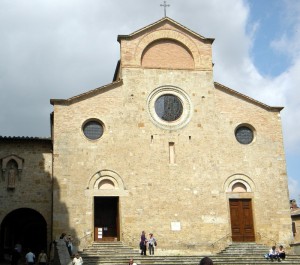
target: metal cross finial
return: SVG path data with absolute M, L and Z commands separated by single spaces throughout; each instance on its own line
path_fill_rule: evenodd
M 164 3 L 164 4 L 159 5 L 164 7 L 164 17 L 166 17 L 166 7 L 167 7 L 171 6 L 168 4 L 167 5 L 165 0 Z

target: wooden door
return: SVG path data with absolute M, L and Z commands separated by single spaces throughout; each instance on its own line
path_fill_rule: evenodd
M 118 225 L 119 227 L 118 220 L 118 197 L 95 197 L 94 200 L 94 241 L 112 241 L 119 238 L 118 232 L 119 230 Z
M 255 241 L 254 227 L 253 222 L 252 208 L 251 199 L 233 199 L 229 201 L 230 205 L 231 226 L 232 232 L 232 240 L 235 242 L 251 242 Z

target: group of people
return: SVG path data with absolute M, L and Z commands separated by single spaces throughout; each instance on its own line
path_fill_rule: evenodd
M 272 246 L 269 252 L 266 256 L 267 259 L 271 259 L 271 261 L 277 260 L 279 263 L 281 260 L 285 260 L 286 254 L 284 249 L 282 245 L 281 244 L 277 250 L 276 246 Z
M 142 231 L 141 236 L 140 245 L 141 255 L 146 255 L 147 247 L 148 245 L 149 253 L 150 255 L 154 255 L 154 250 L 157 245 L 157 242 L 153 235 L 153 233 L 149 233 L 149 238 L 146 237 L 146 235 L 145 231 Z M 200 260 L 199 265 L 213 265 L 213 264 L 212 260 L 208 257 L 205 257 Z M 128 265 L 138 265 L 133 261 L 132 257 L 129 261 Z
M 36 262 L 36 257 L 34 253 L 29 249 L 26 255 L 25 254 L 26 264 L 31 265 L 35 264 Z M 47 255 L 44 250 L 41 250 L 41 251 L 37 258 L 37 263 L 40 265 L 46 265 L 48 261 L 48 259 Z
M 32 265 L 36 263 L 40 265 L 46 265 L 48 261 L 48 259 L 47 255 L 44 250 L 41 250 L 38 256 L 37 257 L 37 261 L 35 254 L 30 250 L 32 249 L 28 249 L 25 253 L 26 253 L 25 258 L 26 264 L 31 265 Z M 20 242 L 17 242 L 13 250 L 12 254 L 11 265 L 18 265 L 19 261 L 22 257 L 22 244 L 21 246 Z
M 65 243 L 68 250 L 68 252 L 72 260 L 72 265 L 81 265 L 83 264 L 83 260 L 81 256 L 80 256 L 78 252 L 74 253 L 73 240 L 72 236 L 69 234 L 68 236 L 66 233 L 62 233 L 60 237 L 60 239 L 63 239 Z
M 153 235 L 153 233 L 149 233 L 149 238 L 147 239 L 145 231 L 142 231 L 141 237 L 140 244 L 141 255 L 146 255 L 147 247 L 148 245 L 149 253 L 150 255 L 154 255 L 154 250 L 157 245 L 157 242 Z
M 60 237 L 60 239 L 63 239 L 64 240 L 68 250 L 70 257 L 72 257 L 74 255 L 73 250 L 73 240 L 71 235 L 67 235 L 66 233 L 62 233 Z

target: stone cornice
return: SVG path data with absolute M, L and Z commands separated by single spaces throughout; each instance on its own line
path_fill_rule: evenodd
M 53 105 L 69 105 L 79 101 L 84 100 L 91 97 L 110 89 L 117 87 L 123 84 L 123 82 L 120 78 L 120 80 L 118 80 L 109 84 L 103 86 L 89 91 L 70 98 L 68 99 L 50 99 L 50 103 Z
M 238 92 L 223 85 L 216 82 L 214 82 L 214 84 L 215 88 L 220 90 L 224 92 L 235 96 L 246 101 L 256 105 L 270 111 L 279 112 L 285 107 L 277 106 L 270 106 L 265 104 L 250 97 Z

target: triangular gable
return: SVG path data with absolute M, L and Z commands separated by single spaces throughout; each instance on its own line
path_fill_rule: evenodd
M 173 20 L 167 17 L 165 17 L 147 26 L 128 35 L 119 35 L 118 40 L 121 45 L 121 68 L 141 68 L 164 69 L 178 69 L 202 71 L 212 71 L 212 56 L 211 47 L 214 39 L 204 37 Z M 168 49 L 168 53 L 163 52 L 164 49 Z M 168 59 L 168 54 L 172 54 L 176 57 L 170 55 Z M 155 60 L 155 58 L 160 58 L 160 60 Z M 173 58 L 179 58 L 177 60 Z
M 270 111 L 280 112 L 284 107 L 276 106 L 278 107 L 273 107 L 265 104 L 250 97 L 238 92 L 223 85 L 216 82 L 214 82 L 214 84 L 215 88 L 224 92 L 228 94 L 232 95 L 253 104 Z
M 70 98 L 68 99 L 50 99 L 50 103 L 53 105 L 69 105 L 89 98 L 104 92 L 110 89 L 112 89 L 120 86 L 124 83 L 123 82 L 122 80 L 119 80 L 103 86 L 89 91 Z
M 170 24 L 180 28 L 184 31 L 192 35 L 197 38 L 202 40 L 207 41 L 212 44 L 214 40 L 214 38 L 206 38 L 199 34 L 182 25 L 174 20 L 168 17 L 165 17 L 161 19 L 132 33 L 128 35 L 118 35 L 118 39 L 119 43 L 122 39 L 129 39 L 141 34 L 154 28 L 160 24 L 166 23 L 170 23 Z

